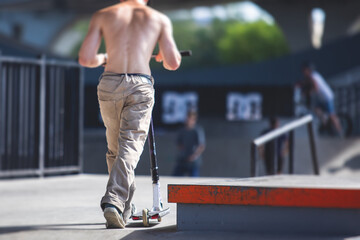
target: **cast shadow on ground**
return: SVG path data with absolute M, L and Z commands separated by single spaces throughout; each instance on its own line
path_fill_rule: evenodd
M 146 228 L 141 230 L 142 231 L 134 231 L 129 234 L 123 238 L 120 239 L 122 240 L 126 240 L 143 239 L 152 240 L 152 239 L 156 240 L 163 239 L 171 239 L 172 235 L 177 233 L 177 230 L 176 225 L 167 226 L 165 227 L 151 228 L 151 226 L 154 226 L 159 224 L 157 223 L 150 223 L 150 228 Z M 132 223 L 131 225 L 127 225 L 126 229 L 127 228 L 132 228 L 143 227 L 142 223 Z
M 48 230 L 58 231 L 59 230 L 85 230 L 89 231 L 94 230 L 99 230 L 102 228 L 99 226 L 103 226 L 105 230 L 105 223 L 74 223 L 72 224 L 58 224 L 38 225 L 32 225 L 16 226 L 12 226 L 0 227 L 0 235 L 4 234 L 20 232 L 27 231 Z M 97 226 L 99 227 L 94 227 Z
M 126 228 L 139 228 L 144 227 L 143 222 L 141 221 L 137 221 L 139 222 L 131 222 L 126 225 Z M 156 226 L 160 223 L 156 222 L 150 222 L 149 225 L 150 226 L 145 228 L 151 229 L 151 228 Z
M 354 239 L 350 237 L 358 237 L 356 236 L 345 236 L 351 238 L 344 238 L 344 236 L 338 236 L 318 235 L 312 236 L 304 234 L 285 234 L 263 233 L 252 233 L 232 231 L 178 231 L 176 225 L 166 226 L 166 227 L 142 229 L 138 231 L 133 231 L 120 240 L 132 240 L 136 239 L 157 240 L 161 239 L 184 240 L 194 239 L 201 240 L 217 240 L 221 239 L 232 240 L 246 239 L 259 240 L 322 240 L 335 240 Z
M 344 166 L 330 168 L 328 172 L 335 173 L 343 169 L 358 170 L 360 170 L 360 155 L 356 155 L 346 161 L 343 165 Z

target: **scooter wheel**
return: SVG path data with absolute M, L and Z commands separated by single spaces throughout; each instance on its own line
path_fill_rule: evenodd
M 147 227 L 149 226 L 149 222 L 148 209 L 143 209 L 142 212 L 142 216 L 143 224 L 146 228 Z

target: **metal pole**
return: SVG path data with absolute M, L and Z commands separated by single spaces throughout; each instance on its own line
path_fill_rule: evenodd
M 153 124 L 153 120 L 151 119 L 149 132 L 148 137 L 149 151 L 150 155 L 151 173 L 153 184 L 157 184 L 159 180 L 158 165 L 157 163 L 156 150 L 155 142 Z
M 279 163 L 278 159 L 281 153 L 277 151 L 280 150 L 278 144 L 279 146 L 279 137 L 278 137 L 276 138 L 270 142 L 270 144 L 273 143 L 272 145 L 273 151 L 273 157 L 272 161 L 273 171 L 271 174 L 272 175 L 277 175 L 278 173 Z
M 32 164 L 33 168 L 37 168 L 35 167 L 38 166 L 38 158 L 36 150 L 37 150 L 38 146 L 38 140 L 36 140 L 36 136 L 37 134 L 36 129 L 35 131 L 37 125 L 36 118 L 36 114 L 39 114 L 36 112 L 37 106 L 36 108 L 37 100 L 36 102 L 37 95 L 36 97 L 37 81 L 37 77 L 39 76 L 38 71 L 38 69 L 36 65 L 32 65 L 30 68 L 29 87 L 29 101 L 28 105 L 29 111 L 29 144 L 29 156 L 32 160 Z
M 255 143 L 251 143 L 251 167 L 250 165 L 251 171 L 251 177 L 255 177 L 256 173 L 256 151 L 257 145 L 256 147 Z
M 30 166 L 32 166 L 33 162 L 29 154 L 29 141 L 31 141 L 29 138 L 29 132 L 30 126 L 29 128 L 30 120 L 29 122 L 29 117 L 30 89 L 30 67 L 29 65 L 25 65 L 25 71 L 24 78 L 25 76 L 24 86 L 25 90 L 24 103 L 23 101 L 24 107 L 24 153 L 24 157 Z
M 317 158 L 315 142 L 313 128 L 313 127 L 311 122 L 307 124 L 309 139 L 311 151 L 313 167 L 315 175 L 319 175 L 319 170 Z
M 289 134 L 289 174 L 293 174 L 294 172 L 294 131 L 291 131 Z
M 11 161 L 13 158 L 12 150 L 12 146 L 13 126 L 12 128 L 13 122 L 13 94 L 14 76 L 14 72 L 13 68 L 14 68 L 13 64 L 9 64 L 8 66 L 7 79 L 7 86 L 8 84 L 6 91 L 7 91 L 6 102 L 5 100 L 7 106 L 6 113 L 7 118 L 6 123 L 6 133 L 7 131 L 6 138 L 6 158 L 7 156 L 6 165 L 6 170 L 11 169 L 12 162 Z
M 40 176 L 44 176 L 45 160 L 45 134 L 46 128 L 45 130 L 46 125 L 45 121 L 46 115 L 46 57 L 43 53 L 41 56 L 40 75 L 40 115 L 39 119 L 40 123 L 39 127 L 40 131 L 39 138 L 39 172 Z
M 55 85 L 56 81 L 55 70 L 54 71 L 55 66 L 48 66 L 47 70 L 48 74 L 47 76 L 49 80 L 47 83 L 47 89 L 48 97 L 46 98 L 46 102 L 48 106 L 46 121 L 45 125 L 47 132 L 47 150 L 47 159 L 48 167 L 53 167 L 54 157 L 54 148 L 56 144 L 55 143 L 55 129 L 56 125 L 55 122 L 56 116 L 55 118 L 56 108 L 55 102 L 56 96 L 56 89 Z
M 359 98 L 360 92 L 360 88 L 359 84 L 358 84 L 355 89 L 356 89 L 356 109 L 360 109 L 360 96 Z M 356 127 L 355 125 L 356 133 L 360 133 L 359 123 L 360 121 L 360 116 L 359 111 L 356 111 L 355 121 Z
M 360 89 L 358 84 L 355 84 L 354 87 L 355 98 L 354 111 L 354 115 L 352 119 L 354 124 L 353 127 L 353 132 L 354 134 L 358 134 L 359 132 L 359 122 L 360 118 L 359 117 L 359 113 L 358 109 L 360 108 L 360 104 L 359 97 Z
M 6 91 L 5 86 L 6 81 L 5 76 L 5 74 L 3 74 L 3 69 L 1 57 L 2 53 L 0 49 L 0 173 L 2 169 L 3 158 L 5 158 L 5 139 L 4 141 L 5 135 L 5 115 L 6 117 L 5 110 L 5 103 L 6 105 L 5 97 Z
M 18 135 L 17 133 L 18 140 L 17 138 L 18 151 L 17 151 L 19 158 L 19 166 L 22 170 L 28 163 L 26 157 L 24 156 L 25 140 L 25 136 L 24 132 L 25 124 L 26 120 L 24 115 L 25 111 L 25 106 L 27 99 L 25 99 L 26 94 L 25 96 L 26 91 L 25 84 L 26 80 L 25 75 L 25 66 L 20 64 L 19 69 L 19 76 L 18 89 L 19 93 L 18 102 L 18 107 L 19 111 L 18 118 Z
M 79 160 L 79 164 L 80 172 L 83 172 L 83 136 L 84 116 L 84 68 L 80 67 L 79 68 L 79 127 L 79 154 L 78 156 Z

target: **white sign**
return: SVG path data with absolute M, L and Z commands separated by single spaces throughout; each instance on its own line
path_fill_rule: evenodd
M 231 121 L 238 120 L 260 120 L 262 117 L 262 95 L 258 93 L 254 93 L 244 94 L 232 92 L 227 95 L 227 120 Z
M 178 92 L 165 92 L 162 97 L 162 104 L 163 110 L 162 117 L 162 121 L 167 124 L 183 123 L 186 120 L 187 112 L 191 109 L 197 110 L 198 102 L 198 94 L 194 92 L 176 93 Z

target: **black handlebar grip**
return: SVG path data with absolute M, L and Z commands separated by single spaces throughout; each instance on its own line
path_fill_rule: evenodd
M 182 57 L 192 56 L 192 51 L 190 50 L 182 50 L 178 52 L 180 53 Z M 152 55 L 152 58 L 155 58 L 156 56 L 157 55 Z
M 180 51 L 181 56 L 185 57 L 188 56 L 192 56 L 192 51 L 190 50 L 182 50 L 184 51 Z

